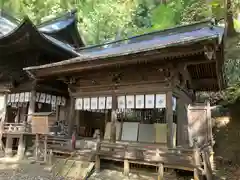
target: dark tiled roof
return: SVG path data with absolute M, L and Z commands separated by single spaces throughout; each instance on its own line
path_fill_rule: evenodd
M 47 39 L 53 44 L 71 52 L 73 52 L 74 55 L 78 55 L 78 53 L 76 52 L 74 47 L 73 47 L 69 44 L 58 39 L 54 36 L 53 38 L 51 35 L 52 33 L 53 35 L 55 31 L 58 31 L 65 28 L 71 24 L 75 20 L 74 17 L 67 16 L 64 18 L 56 19 L 56 21 L 53 21 L 41 24 L 40 26 L 35 29 L 41 34 L 41 35 Z M 21 22 L 18 21 L 13 18 L 5 13 L 1 13 L 1 10 L 0 13 L 0 40 L 5 37 L 9 36 L 13 33 L 17 33 L 22 24 L 25 24 L 26 19 L 30 20 L 27 18 Z
M 104 44 L 80 49 L 78 52 L 80 56 L 76 58 L 55 63 L 40 66 L 25 68 L 26 70 L 44 68 L 61 65 L 75 63 L 81 61 L 85 61 L 98 59 L 102 59 L 110 57 L 114 57 L 131 54 L 147 51 L 158 49 L 162 49 L 175 46 L 179 46 L 193 43 L 208 39 L 217 39 L 219 44 L 221 44 L 224 33 L 224 29 L 225 28 L 213 25 L 211 21 L 205 21 L 197 23 L 183 26 L 181 26 L 165 30 L 141 35 L 118 41 L 116 41 Z

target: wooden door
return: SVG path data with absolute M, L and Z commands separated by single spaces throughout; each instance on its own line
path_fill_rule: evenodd
M 208 143 L 212 143 L 212 130 L 211 115 L 210 104 L 208 103 L 204 104 L 200 104 L 190 105 L 188 107 L 188 129 L 190 145 L 191 147 L 193 144 L 193 140 L 196 139 L 198 144 L 201 146 Z

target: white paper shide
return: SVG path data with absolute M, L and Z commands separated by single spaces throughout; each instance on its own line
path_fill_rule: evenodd
M 97 107 L 98 103 L 97 100 L 98 102 L 98 98 L 97 97 L 93 97 L 92 99 L 91 97 L 91 109 L 94 110 L 98 109 L 98 105 Z
M 84 98 L 83 101 L 84 107 L 82 107 L 86 110 L 89 110 L 90 108 L 90 98 Z
M 135 98 L 134 100 L 134 95 L 127 95 L 126 97 L 126 101 L 127 109 L 133 109 L 134 107 L 134 102 Z
M 156 103 L 155 107 L 158 108 L 166 108 L 166 94 L 156 94 L 156 101 L 155 105 Z
M 106 98 L 106 109 L 112 109 L 112 96 L 111 98 L 110 96 Z
M 99 97 L 98 100 L 98 108 L 101 109 L 105 109 L 106 99 L 105 97 Z
M 154 94 L 150 94 L 152 95 L 145 95 L 145 108 L 150 109 L 154 108 L 154 101 L 155 97 L 154 99 Z
M 83 99 L 81 98 L 77 98 L 75 102 L 75 109 L 78 110 L 82 110 L 83 108 Z
M 135 101 L 136 107 L 136 109 L 143 109 L 144 107 L 144 95 L 136 95 L 136 100 L 135 98 L 136 103 Z
M 118 96 L 117 101 L 118 99 L 118 109 L 125 109 L 125 96 Z

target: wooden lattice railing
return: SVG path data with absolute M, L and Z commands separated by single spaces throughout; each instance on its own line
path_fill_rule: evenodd
M 30 125 L 23 123 L 4 123 L 3 126 L 2 131 L 3 129 L 3 133 L 25 133 L 30 132 Z

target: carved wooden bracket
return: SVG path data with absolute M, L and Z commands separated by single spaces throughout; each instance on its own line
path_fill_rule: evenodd
M 216 51 L 214 47 L 212 46 L 204 46 L 204 53 L 206 57 L 208 60 L 212 60 L 216 59 Z

